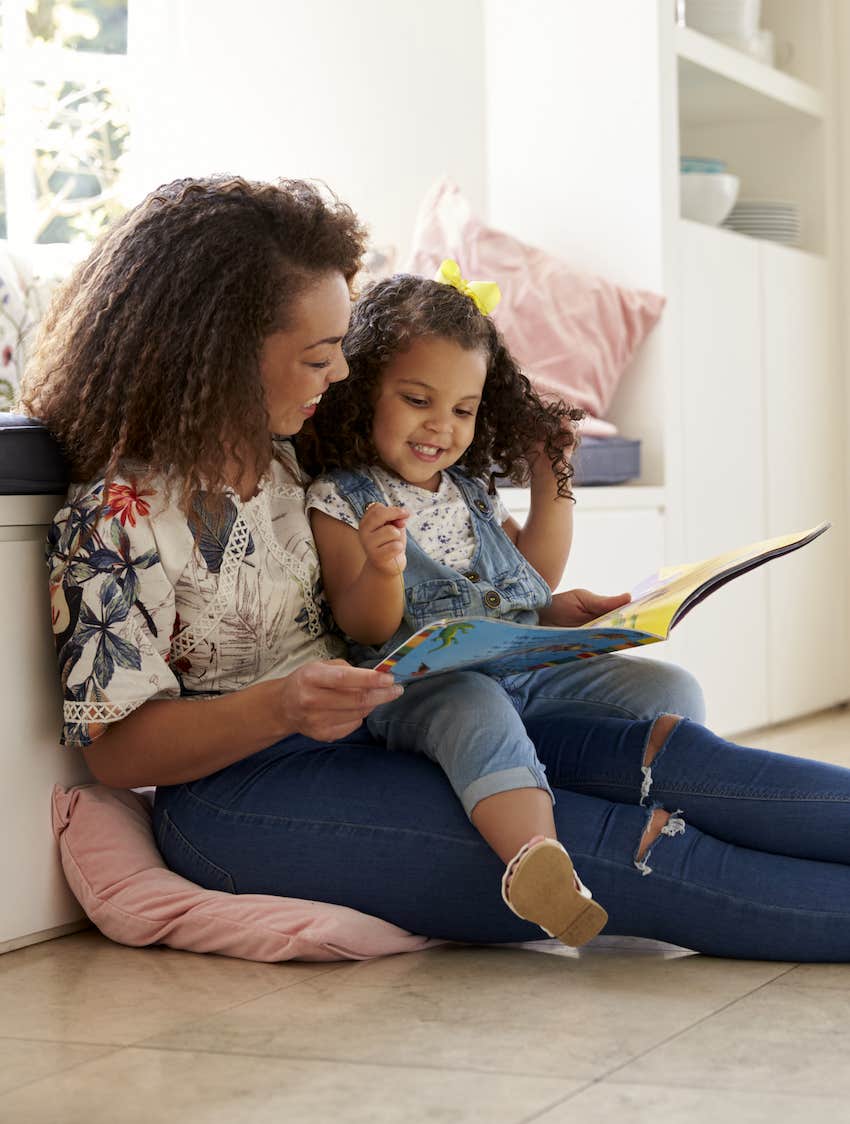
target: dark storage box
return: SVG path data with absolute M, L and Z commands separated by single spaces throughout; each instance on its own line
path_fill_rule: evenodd
M 578 451 L 573 460 L 575 471 L 572 483 L 585 486 L 620 484 L 640 476 L 640 450 L 641 442 L 615 436 L 606 438 L 586 437 L 582 438 Z
M 57 443 L 40 422 L 24 416 L 0 413 L 0 495 L 33 494 L 61 494 L 67 490 L 69 475 L 65 460 Z

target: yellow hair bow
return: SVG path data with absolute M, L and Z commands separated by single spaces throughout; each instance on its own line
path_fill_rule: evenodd
M 458 263 L 451 259 L 444 259 L 441 264 L 434 279 L 439 282 L 450 285 L 471 299 L 482 314 L 487 315 L 495 309 L 501 298 L 501 293 L 498 285 L 493 282 L 469 282 L 462 277 Z

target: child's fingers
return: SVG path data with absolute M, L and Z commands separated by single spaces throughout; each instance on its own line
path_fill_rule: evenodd
M 360 521 L 360 528 L 367 532 L 389 524 L 402 528 L 411 514 L 404 507 L 388 506 L 374 501 L 368 505 Z
M 404 533 L 389 525 L 379 529 L 378 535 L 384 532 L 380 538 L 375 535 L 369 536 L 364 543 L 367 557 L 373 566 L 388 572 L 395 572 L 406 565 L 406 545 Z
M 388 543 L 399 543 L 403 546 L 406 542 L 406 534 L 404 530 L 398 528 L 392 523 L 386 523 L 370 531 L 361 529 L 361 536 L 364 547 L 368 550 L 382 547 Z
M 406 558 L 406 552 L 404 544 L 396 540 L 377 545 L 373 545 L 372 549 L 367 551 L 367 557 L 374 562 L 390 560 L 402 560 Z

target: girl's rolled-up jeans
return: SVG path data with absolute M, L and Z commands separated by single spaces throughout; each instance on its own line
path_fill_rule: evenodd
M 648 769 L 643 761 L 653 724 L 650 717 L 629 717 L 641 691 L 625 692 L 608 708 L 588 677 L 584 697 L 527 719 L 527 726 L 556 797 L 555 816 L 558 833 L 582 877 L 610 914 L 606 932 L 661 939 L 716 956 L 803 961 L 850 961 L 850 770 L 733 745 L 690 721 L 679 722 Z M 454 940 L 491 943 L 538 939 L 541 931 L 510 913 L 498 893 L 503 865 L 473 828 L 441 769 L 422 755 L 387 751 L 362 730 L 328 746 L 296 734 L 202 780 L 157 790 L 154 821 L 159 846 L 172 869 L 203 886 L 238 893 L 266 893 L 339 903 L 385 919 L 411 931 Z M 647 852 L 638 856 L 653 807 L 674 812 L 668 827 Z M 664 681 L 663 664 L 634 673 L 639 689 L 655 674 Z M 682 713 L 672 689 L 653 712 Z M 670 683 L 688 684 L 685 673 L 673 673 Z
M 586 697 L 588 683 L 599 693 L 601 680 L 609 669 L 613 681 L 604 713 L 617 713 L 617 706 L 630 718 L 657 715 L 656 705 L 689 716 L 702 718 L 702 697 L 691 678 L 678 670 L 644 661 L 618 659 L 577 661 L 511 676 L 491 677 L 474 670 L 463 670 L 407 683 L 403 696 L 377 708 L 366 718 L 367 729 L 390 750 L 421 752 L 441 766 L 468 816 L 484 798 L 516 789 L 539 788 L 556 800 L 525 723 L 566 714 L 595 713 Z

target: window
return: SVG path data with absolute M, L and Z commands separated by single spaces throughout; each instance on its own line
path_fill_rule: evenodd
M 11 246 L 24 248 L 37 243 L 89 242 L 100 229 L 125 209 L 122 199 L 122 180 L 127 156 L 128 130 L 127 0 L 0 0 L 0 238 L 7 238 Z

